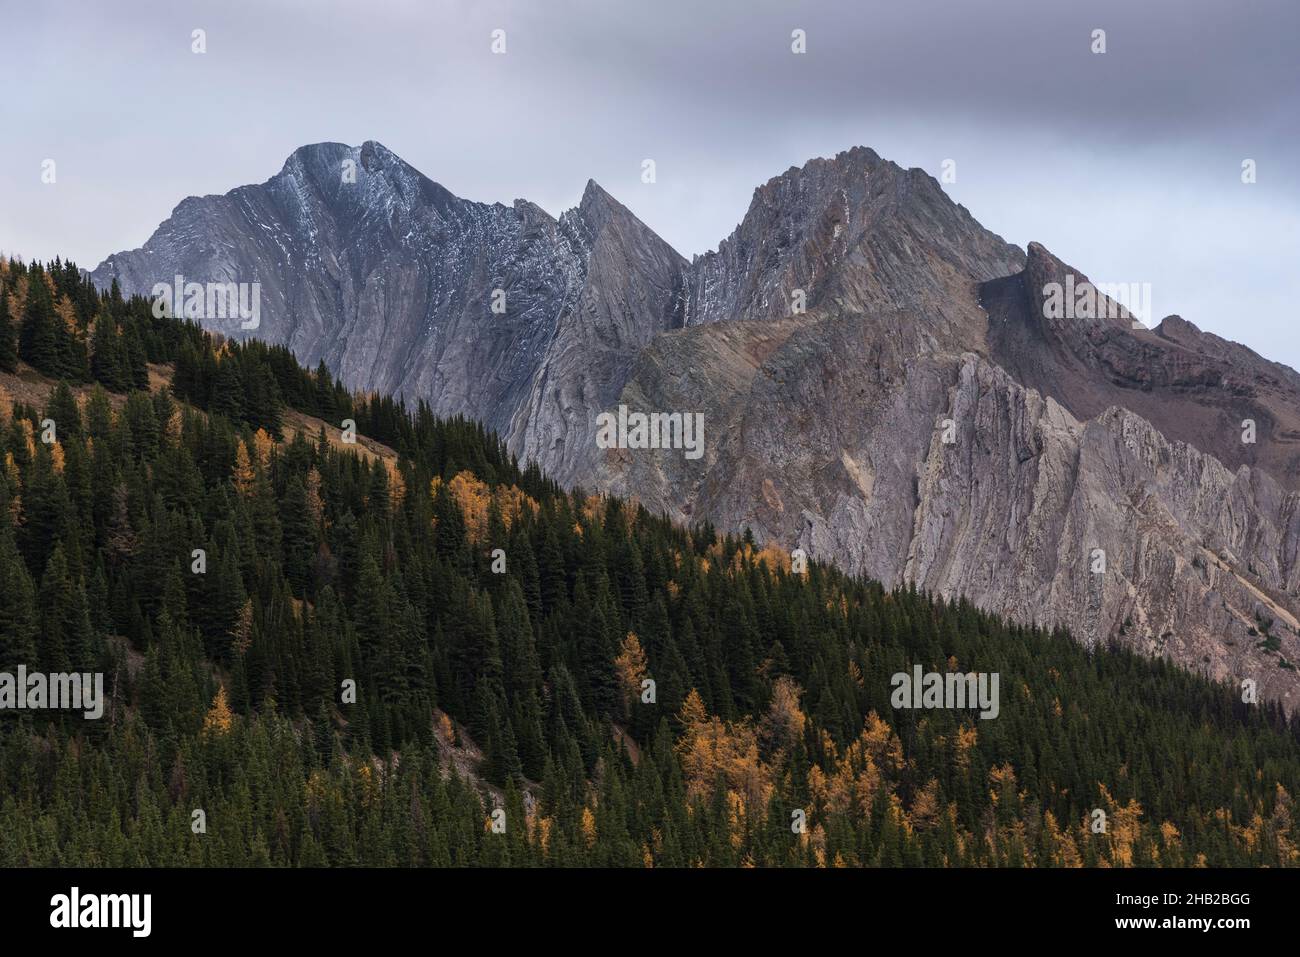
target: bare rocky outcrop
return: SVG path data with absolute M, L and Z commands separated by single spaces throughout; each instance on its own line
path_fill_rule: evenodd
M 1300 375 L 1284 365 L 1268 361 L 1246 347 L 1203 332 L 1180 316 L 1168 316 L 1153 330 L 1134 325 L 1131 319 L 1044 318 L 1044 289 L 1053 283 L 1063 286 L 1069 276 L 1076 288 L 1089 281 L 1084 273 L 1061 262 L 1039 244 L 1031 243 L 1024 271 L 982 284 L 979 295 L 989 317 L 989 357 L 1019 381 L 1054 396 L 1079 417 L 1093 417 L 1112 404 L 1128 408 L 1148 419 L 1166 435 L 1187 441 L 1232 467 L 1243 465 L 1262 467 L 1292 487 L 1300 486 Z M 1253 423 L 1253 434 L 1247 435 L 1246 422 Z

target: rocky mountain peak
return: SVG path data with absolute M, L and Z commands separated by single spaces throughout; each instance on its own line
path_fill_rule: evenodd
M 960 348 L 976 348 L 981 344 L 983 318 L 974 311 L 953 305 L 967 300 L 966 289 L 972 283 L 1019 271 L 1025 254 L 982 227 L 921 170 L 905 170 L 862 146 L 790 169 L 759 187 L 741 224 L 717 249 L 693 261 L 687 303 L 687 325 L 698 325 L 729 319 L 776 319 L 812 309 L 857 312 L 918 307 L 931 318 L 932 333 Z
M 589 179 L 586 184 L 578 209 L 586 216 L 593 216 L 603 212 L 626 209 L 614 199 L 608 192 L 593 179 Z
M 1035 241 L 1023 251 L 984 228 L 924 170 L 902 168 L 861 147 L 791 168 L 758 187 L 740 224 L 716 249 L 688 262 L 593 180 L 558 221 L 529 200 L 487 204 L 460 199 L 372 140 L 355 147 L 326 142 L 302 148 L 266 183 L 184 201 L 141 249 L 110 256 L 92 275 L 102 287 L 117 279 L 128 296 L 179 273 L 195 281 L 260 281 L 263 324 L 249 335 L 288 345 L 309 367 L 323 360 L 347 386 L 425 399 L 436 413 L 480 419 L 561 483 L 624 493 L 682 520 L 700 519 L 897 584 L 910 580 L 945 596 L 963 595 L 1017 620 L 1062 621 L 1087 641 L 1119 640 L 1223 676 L 1256 674 L 1269 697 L 1300 698 L 1300 680 L 1250 639 L 1257 606 L 1275 619 L 1300 612 L 1300 375 L 1172 316 L 1150 331 L 1122 319 L 1048 318 L 1044 287 L 1089 279 Z M 704 457 L 692 461 L 673 451 L 596 450 L 594 417 L 623 403 L 637 409 L 699 411 L 708 421 Z M 1104 548 L 1113 573 L 1103 578 L 1082 571 L 1092 548 Z M 1300 624 L 1283 637 L 1280 653 L 1300 661 Z M 955 441 L 936 439 L 938 422 L 952 422 Z M 1241 439 L 1245 420 L 1255 423 L 1252 443 Z
M 593 179 L 589 178 L 578 206 L 562 215 L 561 220 L 570 222 L 580 234 L 580 243 L 587 248 L 608 224 L 616 220 L 652 235 L 647 227 Z

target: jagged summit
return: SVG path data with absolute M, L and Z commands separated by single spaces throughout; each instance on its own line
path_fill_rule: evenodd
M 608 192 L 593 179 L 588 179 L 580 203 L 580 207 L 608 204 L 620 205 Z
M 627 209 L 593 179 L 589 179 L 586 185 L 577 209 L 578 213 L 593 232 L 598 232 L 606 223 L 615 218 L 626 218 L 633 221 L 649 232 L 648 228 Z
M 937 332 L 948 338 L 975 341 L 982 318 L 954 305 L 960 298 L 954 285 L 1019 271 L 1025 254 L 982 227 L 921 171 L 906 171 L 866 147 L 857 147 L 827 159 L 816 159 L 790 169 L 757 188 L 743 221 L 717 248 L 693 261 L 687 304 L 687 325 L 699 325 L 730 318 L 778 318 L 791 312 L 791 290 L 802 290 L 807 308 L 833 303 L 838 308 L 872 311 L 911 305 L 927 305 Z

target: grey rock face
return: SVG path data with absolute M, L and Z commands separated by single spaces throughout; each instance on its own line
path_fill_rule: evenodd
M 529 202 L 488 205 L 459 200 L 376 143 L 304 147 L 267 183 L 182 203 L 142 249 L 109 257 L 92 276 L 141 294 L 178 273 L 193 281 L 261 281 L 263 339 L 286 344 L 308 365 L 323 360 L 350 386 L 426 399 L 437 412 L 478 417 L 560 481 L 625 494 L 683 521 L 705 519 L 896 585 L 909 581 L 946 596 L 961 596 L 1020 621 L 1065 625 L 1086 642 L 1118 641 L 1223 679 L 1256 679 L 1262 695 L 1296 706 L 1300 680 L 1285 664 L 1300 658 L 1300 375 L 1171 316 L 1151 331 L 1120 321 L 1046 318 L 1043 287 L 1074 272 L 1036 243 L 1025 253 L 984 229 L 921 170 L 904 170 L 863 148 L 792 169 L 757 189 L 746 217 L 719 249 L 688 263 L 595 184 L 557 221 Z M 621 404 L 640 411 L 704 413 L 704 455 L 692 460 L 679 449 L 596 448 L 596 416 Z M 505 291 L 506 313 L 492 312 L 493 290 Z M 1256 442 L 1242 443 L 1244 419 L 1255 421 Z M 340 176 L 349 161 L 357 167 L 354 184 Z
M 590 477 L 596 453 L 594 438 L 596 415 L 615 401 L 626 380 L 635 356 L 656 334 L 680 325 L 684 260 L 592 181 L 577 210 L 562 215 L 561 226 L 581 253 L 580 284 L 572 298 L 555 308 L 556 319 L 538 368 L 529 381 L 529 389 L 514 414 L 506 437 L 509 446 L 523 457 L 539 461 L 551 475 L 570 485 Z
M 791 315 L 793 290 L 804 290 L 807 307 L 869 313 L 906 306 L 925 307 L 923 317 L 932 335 L 980 338 L 984 321 L 970 294 L 971 283 L 1018 272 L 1024 265 L 1024 253 L 981 227 L 963 208 L 952 203 L 934 179 L 918 169 L 904 170 L 860 146 L 830 159 L 814 159 L 802 168 L 792 169 L 757 189 L 744 220 L 716 251 L 696 258 L 690 271 L 686 325 L 694 325 L 729 319 L 771 319 Z
M 1054 399 L 1022 386 L 980 355 L 917 348 L 917 317 L 904 313 L 886 317 L 815 317 L 766 323 L 723 323 L 659 337 L 643 355 L 622 398 L 631 408 L 703 410 L 713 438 L 704 459 L 693 463 L 676 454 L 611 449 L 602 463 L 602 485 L 682 520 L 705 516 L 727 528 L 749 527 L 760 542 L 798 548 L 894 586 L 909 582 L 947 597 L 964 596 L 1024 623 L 1063 624 L 1085 643 L 1118 641 L 1225 680 L 1255 679 L 1261 695 L 1297 704 L 1296 674 L 1281 663 L 1300 659 L 1297 544 L 1300 540 L 1297 496 L 1260 469 L 1233 470 L 1187 444 L 1168 439 L 1143 418 L 1115 406 L 1081 421 Z
M 1179 316 L 1167 316 L 1155 329 L 1135 328 L 1131 320 L 1045 318 L 1043 289 L 1054 283 L 1061 287 L 1071 276 L 1076 287 L 1089 280 L 1082 272 L 1064 264 L 1041 246 L 1031 242 L 1024 271 L 981 284 L 980 297 L 989 318 L 989 357 L 1020 382 L 1052 395 L 1079 417 L 1092 418 L 1111 405 L 1126 407 L 1148 419 L 1166 435 L 1186 441 L 1232 467 L 1247 465 L 1262 467 L 1293 488 L 1300 484 L 1300 374 L 1285 366 L 1264 359 L 1248 348 L 1203 332 Z M 1243 441 L 1245 421 L 1254 423 L 1254 442 Z
M 557 220 L 522 199 L 511 207 L 461 201 L 375 142 L 359 147 L 323 143 L 297 150 L 275 178 L 225 195 L 184 200 L 142 249 L 111 256 L 91 274 L 103 286 L 117 279 L 124 293 L 149 294 L 155 282 L 171 282 L 175 274 L 197 282 L 260 282 L 261 327 L 248 333 L 232 322 L 204 320 L 205 325 L 232 336 L 252 335 L 290 347 L 307 366 L 323 361 L 351 388 L 425 399 L 441 414 L 469 414 L 513 440 L 515 450 L 535 455 L 561 479 L 571 478 L 583 444 L 566 435 L 572 424 L 594 421 L 597 405 L 618 394 L 620 370 L 652 335 L 677 323 L 681 257 L 592 182 L 579 207 Z M 504 313 L 492 310 L 496 290 L 504 297 Z M 525 435 L 547 436 L 528 445 Z

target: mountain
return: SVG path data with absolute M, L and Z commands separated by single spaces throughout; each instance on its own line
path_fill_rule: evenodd
M 786 867 L 795 866 L 1068 867 L 1297 866 L 1300 856 L 1292 797 L 1300 788 L 1300 721 L 1271 701 L 1248 707 L 1236 688 L 1124 649 L 1087 649 L 1064 632 L 1017 626 L 972 606 L 878 583 L 702 526 L 682 527 L 620 498 L 564 489 L 514 458 L 483 425 L 339 388 L 328 372 L 301 369 L 285 347 L 225 340 L 153 311 L 149 299 L 98 292 L 72 264 L 0 261 L 0 815 L 0 867 Z M 29 697 L 30 676 L 73 672 L 96 691 L 80 710 Z M 980 693 L 942 708 L 894 692 L 917 668 Z M 76 349 L 46 349 L 58 332 Z M 269 401 L 242 400 L 260 382 Z M 335 423 L 354 420 L 356 442 Z
M 182 202 L 142 249 L 112 256 L 91 275 L 101 286 L 116 278 L 125 294 L 149 294 L 156 282 L 260 282 L 261 324 L 253 335 L 289 347 L 308 366 L 322 362 L 354 389 L 427 398 L 437 414 L 472 414 L 570 479 L 585 445 L 575 430 L 616 395 L 632 356 L 656 333 L 679 325 L 683 259 L 595 183 L 589 183 L 580 205 L 557 219 L 523 199 L 509 207 L 460 200 L 375 142 L 356 147 L 329 143 L 301 148 L 267 183 Z M 494 289 L 504 291 L 505 313 L 492 312 Z M 237 324 L 217 319 L 209 327 L 239 335 Z
M 198 281 L 261 281 L 264 319 L 255 336 L 289 346 L 304 363 L 325 362 L 347 385 L 426 399 L 438 413 L 474 416 L 506 436 L 508 447 L 560 480 L 626 495 L 679 520 L 701 520 L 870 575 L 891 586 L 910 581 L 943 596 L 963 595 L 1014 620 L 1064 624 L 1087 643 L 1120 642 L 1233 682 L 1252 677 L 1263 694 L 1294 708 L 1300 692 L 1300 565 L 1300 375 L 1172 316 L 1146 331 L 1098 300 L 1100 318 L 1062 318 L 1046 305 L 1053 283 L 1080 287 L 1087 278 L 1034 242 L 1024 252 L 983 228 L 926 173 L 902 168 L 861 147 L 791 169 L 757 189 L 742 223 L 717 249 L 688 263 L 595 184 L 557 221 L 529 202 L 489 206 L 456 199 L 376 143 L 304 147 L 268 183 L 182 203 L 141 250 L 113 255 L 91 274 L 95 282 L 145 294 L 177 273 Z M 597 449 L 596 416 L 622 405 L 634 410 L 703 413 L 706 431 L 701 459 L 673 450 Z M 506 313 L 491 312 L 493 290 L 505 290 Z M 355 183 L 340 174 L 352 162 Z

